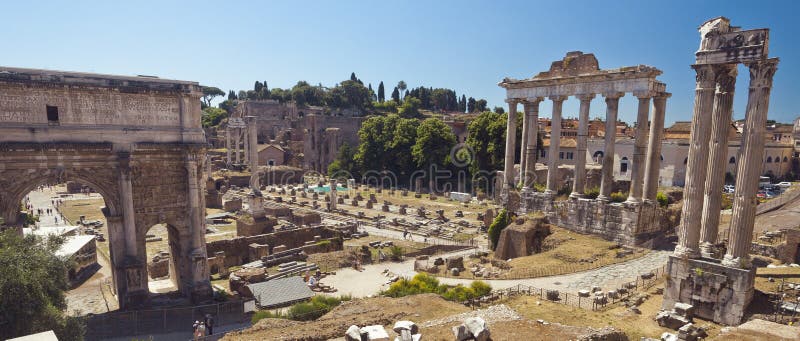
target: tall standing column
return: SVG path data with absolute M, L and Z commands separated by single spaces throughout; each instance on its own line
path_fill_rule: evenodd
M 535 171 L 536 155 L 538 144 L 538 123 L 539 105 L 543 98 L 539 97 L 532 99 L 528 99 L 524 104 L 524 108 L 526 116 L 527 128 L 526 132 L 527 138 L 527 143 L 525 146 L 525 170 L 524 174 L 525 180 L 523 186 L 528 189 L 532 187 L 535 180 Z
M 243 155 L 244 163 L 248 164 L 249 166 L 250 162 L 249 163 L 250 156 L 250 146 L 249 144 L 250 140 L 249 135 L 250 137 L 250 122 L 248 121 L 246 126 L 243 130 L 243 143 L 244 141 Z
M 192 249 L 196 251 L 199 247 L 204 247 L 203 237 L 204 233 L 204 228 L 201 226 L 202 222 L 199 201 L 200 203 L 200 197 L 198 179 L 198 164 L 195 155 L 189 154 L 186 159 L 185 166 L 187 173 L 188 191 L 189 221 L 192 239 Z
M 240 150 L 242 135 L 242 129 L 238 128 L 235 129 L 236 133 L 235 142 L 234 141 L 235 146 L 234 151 L 235 149 L 235 158 L 236 164 L 241 164 L 240 154 Z
M 773 58 L 765 61 L 755 62 L 748 65 L 750 72 L 750 84 L 745 126 L 740 154 L 740 160 L 738 166 L 730 231 L 728 248 L 722 261 L 722 265 L 745 268 L 750 268 L 749 252 L 751 245 L 753 228 L 757 203 L 756 196 L 764 151 L 764 135 L 773 76 L 777 69 L 778 59 Z
M 550 145 L 548 153 L 548 162 L 547 185 L 546 194 L 554 195 L 557 191 L 559 155 L 560 145 L 561 123 L 561 118 L 563 102 L 568 96 L 551 96 L 550 98 L 553 102 L 551 125 Z
M 710 135 L 709 128 L 715 88 L 715 71 L 712 65 L 693 65 L 697 75 L 693 118 L 691 128 L 684 194 L 684 201 L 680 224 L 678 228 L 679 243 L 674 250 L 675 255 L 682 257 L 696 258 L 700 257 L 699 248 L 699 238 L 704 197 L 703 193 L 707 172 L 708 146 Z
M 137 239 L 135 221 L 131 175 L 130 156 L 130 152 L 118 152 L 119 165 L 120 197 L 123 214 L 123 223 L 125 254 L 126 258 L 134 260 L 137 255 Z
M 659 183 L 659 177 L 661 156 L 661 152 L 666 100 L 672 95 L 668 93 L 660 93 L 653 100 L 654 113 L 650 125 L 650 129 L 647 153 L 647 164 L 646 164 L 643 194 L 645 200 L 652 202 L 656 200 Z
M 613 188 L 614 178 L 615 148 L 616 132 L 616 128 L 619 100 L 625 93 L 611 93 L 609 94 L 604 94 L 606 103 L 606 118 L 603 161 L 602 166 L 602 173 L 600 193 L 597 199 L 608 201 Z
M 260 181 L 258 173 L 258 166 L 259 164 L 257 147 L 257 134 L 256 117 L 252 116 L 247 116 L 246 137 L 245 141 L 249 141 L 248 158 L 251 175 L 250 186 L 252 191 L 256 193 L 260 193 Z
M 716 76 L 716 90 L 714 100 L 710 141 L 706 182 L 701 223 L 701 237 L 699 246 L 702 257 L 713 257 L 713 246 L 717 240 L 720 211 L 721 207 L 722 187 L 724 183 L 724 177 L 727 166 L 728 136 L 730 128 L 734 91 L 738 64 L 717 65 L 715 72 Z
M 226 164 L 228 167 L 230 166 L 232 161 L 231 156 L 232 149 L 231 142 L 231 138 L 232 130 L 230 127 L 226 127 Z
M 570 195 L 571 198 L 579 198 L 584 196 L 585 186 L 586 171 L 585 166 L 586 162 L 589 113 L 591 101 L 595 96 L 595 94 L 582 94 L 577 96 L 580 101 L 579 122 L 577 138 L 574 179 L 572 192 Z
M 515 159 L 516 128 L 517 104 L 517 100 L 511 99 L 506 100 L 509 105 L 509 110 L 507 123 L 506 142 L 504 176 L 504 189 L 509 190 L 515 187 L 514 179 L 515 175 L 514 169 Z
M 518 180 L 522 185 L 524 189 L 526 186 L 525 182 L 526 176 L 526 160 L 527 156 L 526 152 L 528 143 L 530 142 L 528 139 L 528 133 L 530 122 L 528 114 L 528 105 L 526 101 L 523 101 L 523 116 L 521 140 L 519 146 L 517 146 L 520 152 L 520 175 Z
M 631 179 L 629 195 L 626 202 L 633 203 L 639 203 L 642 201 L 643 187 L 643 181 L 645 169 L 645 158 L 646 138 L 648 123 L 650 104 L 650 99 L 652 95 L 649 93 L 638 93 L 634 94 L 638 99 L 638 105 L 636 133 L 634 144 L 633 163 L 631 173 Z

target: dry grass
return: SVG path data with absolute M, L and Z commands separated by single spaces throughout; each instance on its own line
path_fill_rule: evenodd
M 623 305 L 616 305 L 600 311 L 593 311 L 562 304 L 555 303 L 529 296 L 521 296 L 510 299 L 507 304 L 525 317 L 533 320 L 542 319 L 549 322 L 556 322 L 561 324 L 599 328 L 607 326 L 611 326 L 623 331 L 632 340 L 637 340 L 641 337 L 658 338 L 662 333 L 667 331 L 675 333 L 675 331 L 658 326 L 654 318 L 660 309 L 663 297 L 651 293 L 649 298 L 639 307 L 641 314 L 632 313 Z M 695 323 L 700 326 L 708 327 L 709 338 L 716 336 L 720 330 L 721 326 L 695 318 Z
M 589 270 L 617 263 L 625 262 L 645 255 L 650 251 L 643 249 L 635 249 L 632 254 L 622 257 L 617 257 L 617 252 L 621 250 L 615 242 L 611 242 L 595 236 L 581 234 L 551 225 L 552 234 L 545 239 L 545 245 L 550 244 L 555 245 L 547 251 L 529 256 L 516 258 L 509 261 L 510 270 L 500 270 L 500 278 L 530 278 L 557 275 Z M 469 269 L 474 263 L 480 263 L 479 259 L 465 259 L 465 268 Z M 476 278 L 470 273 L 466 272 L 461 274 L 458 278 Z M 446 271 L 441 269 L 439 276 L 447 276 Z M 484 263 L 483 267 L 494 268 L 490 263 Z M 493 258 L 493 253 L 489 257 Z
M 108 242 L 109 238 L 106 219 L 101 210 L 105 205 L 103 198 L 92 198 L 90 199 L 67 200 L 59 207 L 59 211 L 70 225 L 77 225 L 80 220 L 80 216 L 84 216 L 86 220 L 98 220 L 104 223 L 99 230 L 107 240 L 103 242 L 97 241 L 97 249 L 101 252 L 110 260 L 110 254 Z

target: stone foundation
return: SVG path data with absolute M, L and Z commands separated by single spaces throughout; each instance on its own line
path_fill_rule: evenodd
M 694 308 L 694 316 L 709 320 L 726 325 L 737 325 L 741 322 L 746 309 L 753 297 L 754 289 L 755 269 L 742 269 L 720 265 L 717 260 L 697 259 L 684 259 L 671 255 L 667 267 L 666 283 L 662 308 L 666 310 L 672 309 L 676 302 L 690 303 Z
M 671 227 L 663 222 L 668 221 L 667 210 L 660 208 L 657 203 L 650 203 L 646 202 L 637 204 L 625 203 L 614 203 L 595 199 L 573 198 L 561 201 L 555 201 L 553 196 L 538 192 L 521 193 L 520 208 L 516 211 L 521 214 L 528 212 L 541 211 L 546 215 L 549 223 L 561 227 L 578 232 L 598 235 L 605 239 L 618 242 L 627 245 L 649 246 L 653 240 Z
M 266 217 L 265 216 L 259 217 L 243 216 L 236 219 L 237 236 L 251 236 L 265 234 L 274 232 L 274 228 L 277 224 L 277 219 Z

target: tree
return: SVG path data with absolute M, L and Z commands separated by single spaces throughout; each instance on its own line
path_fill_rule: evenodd
M 343 177 L 349 173 L 349 175 L 355 177 L 358 172 L 358 168 L 354 158 L 355 156 L 356 150 L 351 147 L 348 143 L 343 143 L 340 147 L 336 158 L 328 167 L 328 175 L 332 177 Z
M 462 113 L 466 111 L 467 102 L 466 97 L 466 96 L 462 94 L 462 96 L 458 104 L 458 111 L 462 112 Z
M 228 117 L 228 111 L 220 108 L 209 107 L 202 110 L 202 114 L 201 121 L 203 127 L 208 127 L 215 126 L 219 124 L 221 120 Z
M 503 169 L 504 164 L 506 119 L 507 115 L 499 114 L 492 112 L 483 112 L 473 119 L 470 123 L 467 130 L 468 132 L 466 143 L 474 153 L 473 157 L 471 158 L 470 173 L 474 176 L 484 173 L 493 173 L 494 171 Z M 483 188 L 487 194 L 491 188 L 492 183 L 478 176 L 478 181 L 472 185 Z
M 352 72 L 350 78 L 351 81 L 357 82 L 358 80 L 358 79 L 355 74 L 356 73 Z
M 406 180 L 414 170 L 415 166 L 411 154 L 411 149 L 415 142 L 419 120 L 402 118 L 396 114 L 390 114 L 386 116 L 373 116 L 364 121 L 358 132 L 360 143 L 354 157 L 359 169 L 364 172 L 375 172 L 392 171 L 400 182 Z
M 383 81 L 381 81 L 378 87 L 377 100 L 379 103 L 383 103 L 385 100 L 385 92 L 384 85 Z
M 407 84 L 402 80 L 400 81 L 399 81 L 397 85 L 397 89 L 401 92 L 406 90 L 407 88 Z M 404 99 L 405 97 L 401 98 Z
M 505 112 L 504 108 L 500 106 L 495 106 L 493 110 L 496 113 L 500 114 L 504 114 Z
M 422 114 L 418 111 L 421 105 L 421 101 L 414 97 L 408 97 L 402 104 L 398 109 L 398 115 L 403 118 L 421 118 Z
M 353 108 L 364 112 L 372 106 L 371 96 L 368 89 L 358 82 L 350 80 L 346 80 L 329 91 L 325 102 L 330 106 L 336 108 Z
M 467 111 L 468 113 L 472 113 L 476 111 L 475 106 L 476 108 L 476 102 L 474 98 L 470 96 L 467 102 Z
M 475 102 L 475 110 L 478 112 L 482 112 L 487 110 L 487 101 L 484 99 L 480 99 Z
M 201 89 L 203 94 L 202 98 L 202 104 L 206 107 L 211 107 L 211 102 L 215 97 L 220 96 L 224 96 L 225 92 L 216 87 L 206 86 L 202 86 Z
M 391 98 L 396 102 L 400 103 L 400 94 L 397 87 L 395 87 L 391 95 Z
M 235 92 L 233 90 L 229 90 L 228 96 L 228 100 L 237 100 L 237 96 Z
M 0 298 L 0 339 L 7 339 L 50 330 L 54 331 L 59 340 L 81 340 L 85 331 L 83 323 L 79 318 L 65 316 L 64 311 L 67 307 L 64 293 L 68 289 L 67 274 L 70 261 L 54 254 L 63 243 L 63 237 L 50 237 L 45 240 L 38 236 L 30 235 L 22 237 L 10 230 L 0 233 Z
M 456 137 L 449 126 L 440 120 L 435 118 L 427 118 L 417 127 L 416 142 L 412 149 L 412 155 L 418 167 L 428 170 L 432 164 L 444 166 L 449 163 L 449 156 L 451 149 L 456 143 Z M 411 102 L 412 97 L 406 102 Z
M 495 250 L 499 241 L 499 238 L 502 231 L 504 229 L 510 224 L 512 220 L 510 215 L 504 207 L 494 219 L 490 226 L 488 230 L 488 234 L 490 241 L 490 246 L 492 250 Z

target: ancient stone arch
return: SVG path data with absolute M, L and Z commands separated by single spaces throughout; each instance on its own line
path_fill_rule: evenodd
M 200 123 L 200 86 L 194 82 L 160 80 L 154 77 L 128 77 L 0 67 L 0 214 L 8 226 L 19 228 L 19 205 L 23 196 L 41 184 L 69 180 L 79 181 L 93 188 L 104 197 L 114 286 L 121 308 L 136 307 L 148 300 L 145 235 L 150 226 L 162 223 L 169 225 L 171 253 L 175 263 L 176 283 L 181 293 L 195 301 L 202 301 L 212 297 L 206 261 L 204 211 L 204 169 L 206 142 Z

